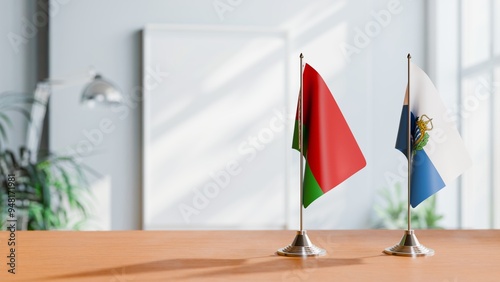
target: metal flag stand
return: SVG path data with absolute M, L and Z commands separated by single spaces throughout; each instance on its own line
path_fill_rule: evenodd
M 393 246 L 385 249 L 383 252 L 390 255 L 405 256 L 413 257 L 426 256 L 430 256 L 434 255 L 434 250 L 427 248 L 421 244 L 419 242 L 411 227 L 410 193 L 411 185 L 411 167 L 412 159 L 411 136 L 411 128 L 410 85 L 410 65 L 411 55 L 409 54 L 407 55 L 408 63 L 408 83 L 407 87 L 408 109 L 408 114 L 407 118 L 408 124 L 407 144 L 408 174 L 408 193 L 407 216 L 408 227 L 399 244 Z
M 305 229 L 303 229 L 303 177 L 304 173 L 303 154 L 303 132 L 302 128 L 303 124 L 303 55 L 301 52 L 300 57 L 300 82 L 299 105 L 299 124 L 298 128 L 299 134 L 299 149 L 301 154 L 300 159 L 300 229 L 297 233 L 293 242 L 284 248 L 278 249 L 277 254 L 283 256 L 301 257 L 314 256 L 321 256 L 326 254 L 326 251 L 314 245 L 310 240 Z

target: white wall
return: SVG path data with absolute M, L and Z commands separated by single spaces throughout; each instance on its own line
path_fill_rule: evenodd
M 18 93 L 26 93 L 31 94 L 35 88 L 37 71 L 36 52 L 36 30 L 28 29 L 29 24 L 35 11 L 35 1 L 4 0 L 0 2 L 0 60 L 1 64 L 0 71 L 0 92 L 12 91 Z M 12 114 L 13 123 L 13 128 L 10 132 L 9 137 L 8 147 L 16 151 L 19 145 L 24 144 L 24 139 L 26 131 L 26 119 L 18 114 Z
M 429 61 L 434 73 L 433 80 L 449 108 L 449 116 L 455 120 L 473 163 L 472 167 L 465 171 L 461 178 L 438 194 L 438 211 L 444 215 L 443 226 L 447 228 L 481 229 L 490 228 L 499 228 L 500 216 L 498 209 L 500 205 L 498 174 L 500 158 L 498 154 L 498 113 L 500 109 L 497 97 L 498 85 L 498 40 L 498 22 L 495 17 L 498 13 L 498 9 L 489 10 L 495 1 L 460 1 L 447 0 L 433 2 L 428 6 L 432 29 L 429 38 Z
M 95 182 L 99 188 L 94 189 L 98 198 L 97 229 L 137 229 L 141 227 L 141 107 L 137 100 L 132 99 L 141 83 L 141 30 L 147 23 L 254 26 L 285 29 L 290 32 L 292 61 L 301 52 L 305 53 L 307 61 L 319 71 L 330 87 L 365 155 L 368 165 L 351 179 L 322 197 L 305 212 L 306 228 L 313 229 L 335 228 L 350 229 L 370 227 L 376 191 L 388 185 L 385 176 L 390 172 L 397 174 L 402 155 L 393 149 L 406 82 L 406 53 L 411 52 L 415 62 L 425 68 L 424 1 L 403 0 L 399 1 L 320 1 L 227 1 L 223 0 L 189 1 L 148 0 L 144 1 L 96 0 L 66 1 L 50 24 L 50 62 L 51 76 L 70 76 L 92 65 L 120 86 L 130 102 L 128 107 L 119 112 L 106 109 L 90 110 L 78 105 L 79 91 L 77 86 L 54 93 L 51 102 L 50 122 L 51 126 L 50 139 L 52 149 L 67 150 L 68 146 L 86 152 L 85 162 L 103 174 Z M 114 127 L 111 133 L 99 131 L 99 122 L 108 118 Z M 377 24 L 375 20 L 380 10 L 391 10 L 390 17 Z M 233 3 L 224 13 L 215 11 L 214 3 Z M 351 45 L 352 56 L 345 57 L 340 46 Z M 359 30 L 371 29 L 372 35 L 363 37 Z M 295 209 L 291 207 L 292 217 L 289 222 L 296 222 Z M 293 96 L 298 86 L 298 81 L 290 88 Z M 291 203 L 297 202 L 296 195 L 291 195 Z

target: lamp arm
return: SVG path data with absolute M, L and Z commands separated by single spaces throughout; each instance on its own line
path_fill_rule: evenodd
M 50 83 L 46 82 L 38 82 L 34 93 L 34 97 L 36 102 L 32 105 L 30 119 L 27 130 L 26 148 L 29 150 L 32 162 L 36 162 L 40 144 L 43 128 L 43 123 L 45 118 L 48 102 L 51 92 L 51 87 Z
M 40 146 L 41 138 L 43 131 L 43 124 L 46 117 L 46 112 L 49 99 L 53 88 L 69 87 L 84 82 L 90 81 L 95 77 L 96 73 L 95 69 L 91 67 L 85 74 L 74 76 L 68 79 L 53 79 L 49 78 L 37 83 L 37 85 L 34 93 L 34 97 L 36 102 L 32 105 L 30 119 L 27 130 L 26 141 L 26 147 L 31 153 L 31 161 L 36 162 Z
M 81 73 L 82 74 L 75 75 L 69 78 L 62 79 L 56 78 L 48 78 L 43 81 L 43 82 L 48 84 L 53 88 L 68 87 L 83 83 L 86 83 L 92 81 L 97 74 L 97 73 L 94 68 L 91 67 L 85 74 Z
M 38 102 L 32 105 L 31 112 L 31 119 L 28 125 L 26 137 L 26 147 L 31 153 L 31 161 L 35 162 L 37 159 L 41 138 L 43 131 L 43 124 L 46 117 L 47 104 L 54 88 L 59 87 L 68 87 L 83 81 L 84 77 L 80 76 L 75 76 L 72 78 L 63 80 L 47 79 L 37 84 L 34 94 L 35 101 Z M 96 74 L 95 70 L 91 68 L 85 77 L 88 81 L 93 81 L 86 87 L 82 96 L 82 102 L 84 99 L 88 102 L 94 99 L 102 98 L 109 103 L 121 103 L 122 99 L 120 93 L 113 84 L 105 80 L 100 76 Z

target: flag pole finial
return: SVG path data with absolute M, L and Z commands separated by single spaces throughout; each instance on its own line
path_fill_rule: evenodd
M 407 59 L 411 59 L 411 54 L 409 52 L 407 55 Z
M 304 58 L 302 57 L 304 57 L 302 53 L 300 53 L 299 58 L 302 59 Z

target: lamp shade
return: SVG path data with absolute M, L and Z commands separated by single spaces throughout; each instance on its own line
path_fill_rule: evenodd
M 97 103 L 112 104 L 118 104 L 122 102 L 122 96 L 117 88 L 110 82 L 104 79 L 101 75 L 97 74 L 94 78 L 85 88 L 82 93 L 81 102 L 87 104 L 92 105 L 97 102 Z

